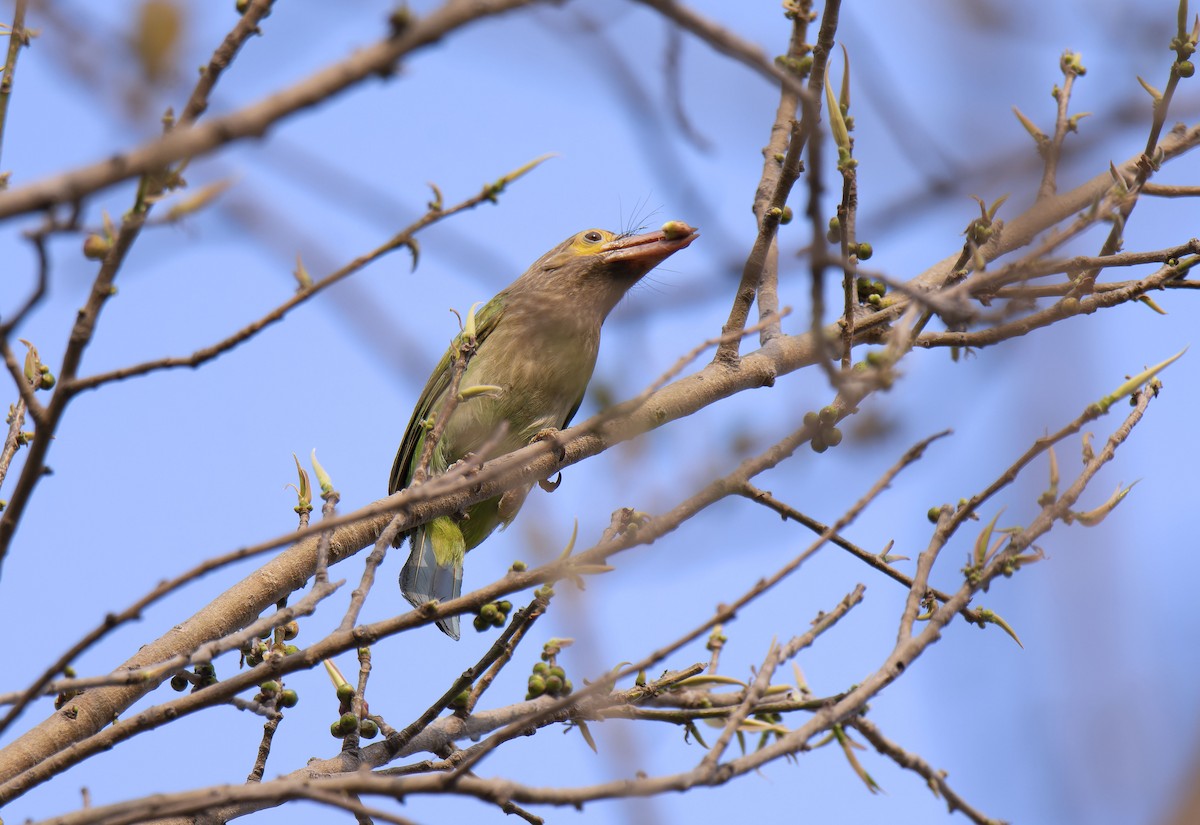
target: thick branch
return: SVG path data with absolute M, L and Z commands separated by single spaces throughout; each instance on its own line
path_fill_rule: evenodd
M 57 203 L 71 202 L 122 181 L 166 167 L 172 163 L 201 156 L 236 140 L 262 137 L 271 126 L 289 116 L 327 101 L 372 77 L 390 75 L 402 57 L 474 21 L 530 4 L 533 0 L 478 0 L 468 3 L 451 0 L 425 17 L 413 21 L 402 31 L 359 50 L 343 60 L 318 71 L 305 80 L 231 114 L 211 119 L 189 128 L 177 128 L 162 137 L 99 162 L 0 194 L 0 219 L 48 208 Z

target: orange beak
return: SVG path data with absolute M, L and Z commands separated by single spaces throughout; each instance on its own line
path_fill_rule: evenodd
M 667 223 L 663 229 L 645 234 L 619 237 L 605 244 L 601 251 L 606 262 L 626 261 L 638 263 L 646 267 L 647 271 L 660 263 L 674 253 L 690 245 L 698 236 L 697 230 L 683 222 L 673 221 Z

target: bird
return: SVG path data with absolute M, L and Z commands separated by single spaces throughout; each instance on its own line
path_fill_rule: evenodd
M 576 233 L 542 255 L 521 276 L 467 318 L 468 333 L 473 321 L 475 348 L 460 379 L 458 399 L 430 456 L 425 477 L 439 475 L 501 433 L 489 455 L 501 456 L 568 425 L 579 408 L 596 362 L 602 323 L 628 290 L 652 269 L 696 239 L 698 230 L 681 221 L 666 221 L 660 230 L 638 234 L 589 229 Z M 463 513 L 440 516 L 397 537 L 395 547 L 410 541 L 410 553 L 400 575 L 401 592 L 413 606 L 456 598 L 461 595 L 464 555 L 514 519 L 532 485 L 470 505 Z M 448 398 L 461 339 L 456 339 L 435 367 L 415 405 L 390 473 L 389 495 L 410 486 L 425 451 L 425 441 Z M 460 639 L 458 615 L 438 620 L 438 628 L 455 640 Z

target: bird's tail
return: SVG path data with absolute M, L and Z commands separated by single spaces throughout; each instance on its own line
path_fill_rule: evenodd
M 465 552 L 465 540 L 460 528 L 451 518 L 443 516 L 415 529 L 411 535 L 411 551 L 399 577 L 402 594 L 417 608 L 430 600 L 446 601 L 460 596 Z M 460 618 L 456 615 L 437 621 L 438 627 L 456 641 L 460 638 Z

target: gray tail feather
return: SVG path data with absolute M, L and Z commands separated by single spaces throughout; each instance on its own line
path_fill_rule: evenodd
M 434 599 L 443 602 L 460 596 L 463 574 L 463 564 L 461 558 L 446 565 L 438 565 L 434 551 L 431 537 L 425 527 L 418 527 L 411 536 L 411 552 L 400 574 L 400 584 L 403 595 L 411 604 L 418 607 Z M 460 617 L 456 615 L 438 621 L 436 626 L 456 641 L 460 638 Z

